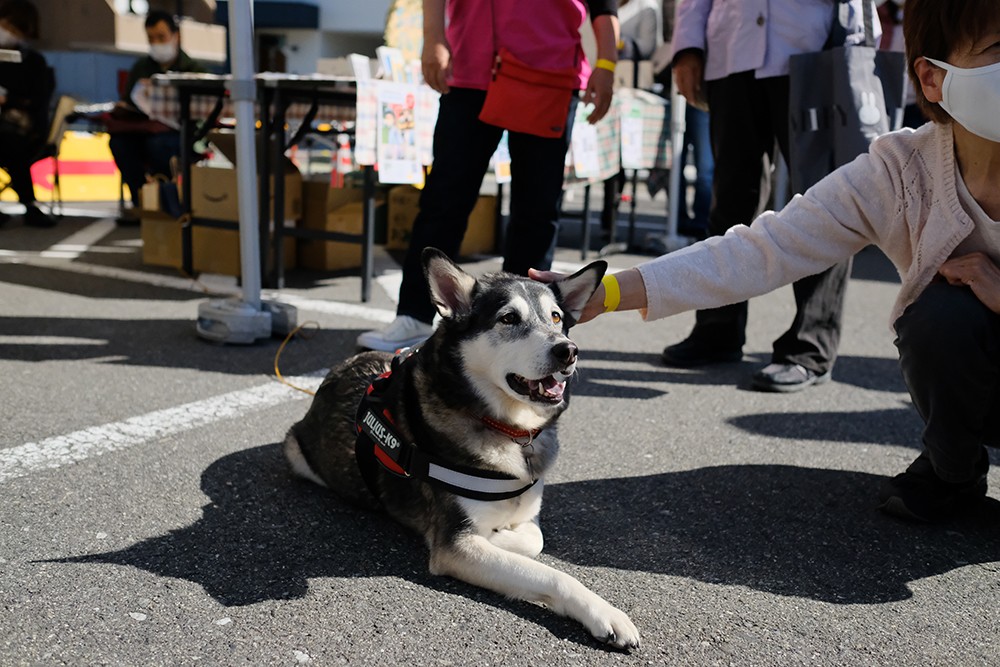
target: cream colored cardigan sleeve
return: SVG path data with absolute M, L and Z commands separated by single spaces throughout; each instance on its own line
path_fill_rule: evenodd
M 903 183 L 905 166 L 914 149 L 907 137 L 901 141 L 891 140 L 832 173 L 804 194 L 795 197 L 779 213 L 765 212 L 749 226 L 736 225 L 726 233 L 637 266 L 645 285 L 648 307 L 642 316 L 650 321 L 689 310 L 718 307 L 745 300 L 822 271 L 850 257 L 869 244 L 879 245 L 903 274 L 911 262 L 913 240 L 904 215 L 905 190 Z

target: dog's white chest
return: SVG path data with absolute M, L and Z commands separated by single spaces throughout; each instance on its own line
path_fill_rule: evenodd
M 458 498 L 459 504 L 466 513 L 478 534 L 486 534 L 494 530 L 506 529 L 532 520 L 538 515 L 541 505 L 543 481 L 539 480 L 532 488 L 515 498 L 496 501 L 482 501 L 465 498 Z

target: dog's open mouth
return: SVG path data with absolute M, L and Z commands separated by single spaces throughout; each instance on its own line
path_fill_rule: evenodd
M 522 376 L 513 373 L 507 375 L 506 379 L 510 387 L 516 392 L 522 395 L 528 396 L 531 400 L 545 403 L 556 404 L 562 401 L 566 384 L 565 380 L 560 381 L 551 375 L 540 379 L 532 380 L 527 379 Z

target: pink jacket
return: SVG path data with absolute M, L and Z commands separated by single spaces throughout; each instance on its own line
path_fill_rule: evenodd
M 873 142 L 869 152 L 841 167 L 801 195 L 797 195 L 779 212 L 765 212 L 749 226 L 737 225 L 722 236 L 712 238 L 637 266 L 645 285 L 649 307 L 642 317 L 651 320 L 690 310 L 716 307 L 749 299 L 825 269 L 872 244 L 880 248 L 895 266 L 903 282 L 890 315 L 890 326 L 934 278 L 940 266 L 972 231 L 975 224 L 961 205 L 956 185 L 957 172 L 951 126 L 929 123 L 915 131 L 906 129 L 884 135 Z
M 582 0 L 448 0 L 446 36 L 452 53 L 452 76 L 448 83 L 452 86 L 485 90 L 490 79 L 494 55 L 504 46 L 527 65 L 549 69 L 577 68 L 581 89 L 585 87 L 590 74 L 590 67 L 583 53 L 579 29 L 587 15 L 587 4 Z

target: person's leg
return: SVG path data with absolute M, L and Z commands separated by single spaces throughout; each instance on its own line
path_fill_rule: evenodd
M 829 379 L 839 345 L 844 299 L 852 262 L 850 258 L 818 274 L 806 277 L 792 284 L 797 311 L 788 330 L 774 341 L 771 363 L 753 376 L 753 386 L 759 390 L 786 392 L 797 391 Z M 789 164 L 788 77 L 775 77 L 761 81 L 772 104 L 773 124 L 779 147 Z
M 391 352 L 400 348 L 419 344 L 433 333 L 431 325 L 436 312 L 423 272 L 422 253 L 425 247 L 435 247 L 454 258 L 458 253 L 490 159 L 502 135 L 501 129 L 477 120 L 485 98 L 485 91 L 454 88 L 442 97 L 433 142 L 434 162 L 420 197 L 419 207 L 404 261 L 396 319 L 383 329 L 363 332 L 357 339 L 358 347 Z
M 710 108 L 709 121 L 714 162 L 712 204 L 709 216 L 709 235 L 722 235 L 735 224 L 750 224 L 758 212 L 762 198 L 762 157 L 773 153 L 774 138 L 769 107 L 765 99 L 765 93 L 751 70 L 706 83 Z M 747 302 L 743 302 L 719 308 L 697 311 L 695 328 L 687 339 L 663 350 L 663 363 L 675 366 L 691 366 L 739 360 L 742 356 L 747 315 Z
M 25 206 L 24 224 L 34 227 L 53 227 L 56 222 L 37 207 L 31 170 L 33 156 L 38 155 L 41 147 L 38 140 L 15 133 L 4 133 L 0 138 L 0 162 L 10 178 L 10 186 L 18 196 L 19 202 Z
M 699 238 L 706 236 L 708 228 L 708 219 L 712 201 L 712 183 L 714 171 L 714 160 L 712 155 L 708 113 L 689 105 L 686 111 L 686 122 L 685 143 L 689 144 L 693 152 L 696 175 L 694 187 L 693 215 L 690 222 L 693 228 L 699 232 Z
M 985 496 L 988 462 L 984 445 L 1000 442 L 997 416 L 1000 405 L 1000 316 L 983 305 L 969 288 L 935 282 L 929 286 L 895 323 L 900 369 L 916 409 L 925 423 L 922 454 L 906 471 L 889 481 L 882 490 L 882 509 L 894 514 L 927 520 L 945 519 L 968 503 Z
M 15 134 L 3 134 L 0 138 L 4 145 L 2 150 L 4 155 L 2 164 L 10 179 L 10 186 L 18 196 L 18 201 L 27 207 L 34 206 L 35 202 L 34 188 L 30 170 L 31 166 L 30 155 L 34 154 L 34 147 L 28 141 L 26 137 Z
M 510 213 L 505 244 L 503 270 L 508 272 L 526 276 L 529 268 L 548 270 L 551 266 L 557 237 L 559 201 L 562 194 L 566 157 L 577 103 L 575 97 L 570 106 L 566 130 L 561 138 L 547 138 L 518 133 L 510 133 L 508 138 L 511 157 L 511 186 Z
M 145 143 L 146 134 L 138 133 L 115 133 L 110 135 L 109 146 L 114 160 L 121 174 L 122 180 L 128 188 L 133 204 L 138 205 L 142 185 L 145 183 L 146 164 Z
M 618 174 L 605 180 L 603 184 L 603 196 L 602 209 L 600 222 L 603 236 L 602 241 L 610 240 L 611 232 L 616 223 L 621 194 Z
M 171 159 L 180 155 L 180 132 L 169 131 L 146 134 L 145 145 L 145 154 L 148 172 L 154 175 L 161 175 L 169 179 L 172 175 L 170 163 Z
M 397 314 L 409 316 L 426 323 L 432 322 L 435 313 L 424 277 L 421 254 L 426 246 L 436 247 L 451 257 L 457 256 L 468 222 L 468 218 L 478 199 L 480 188 L 491 157 L 502 134 L 501 129 L 477 120 L 485 97 L 485 91 L 455 88 L 442 97 L 434 138 L 434 163 L 420 198 L 420 210 L 416 218 L 404 264 Z

